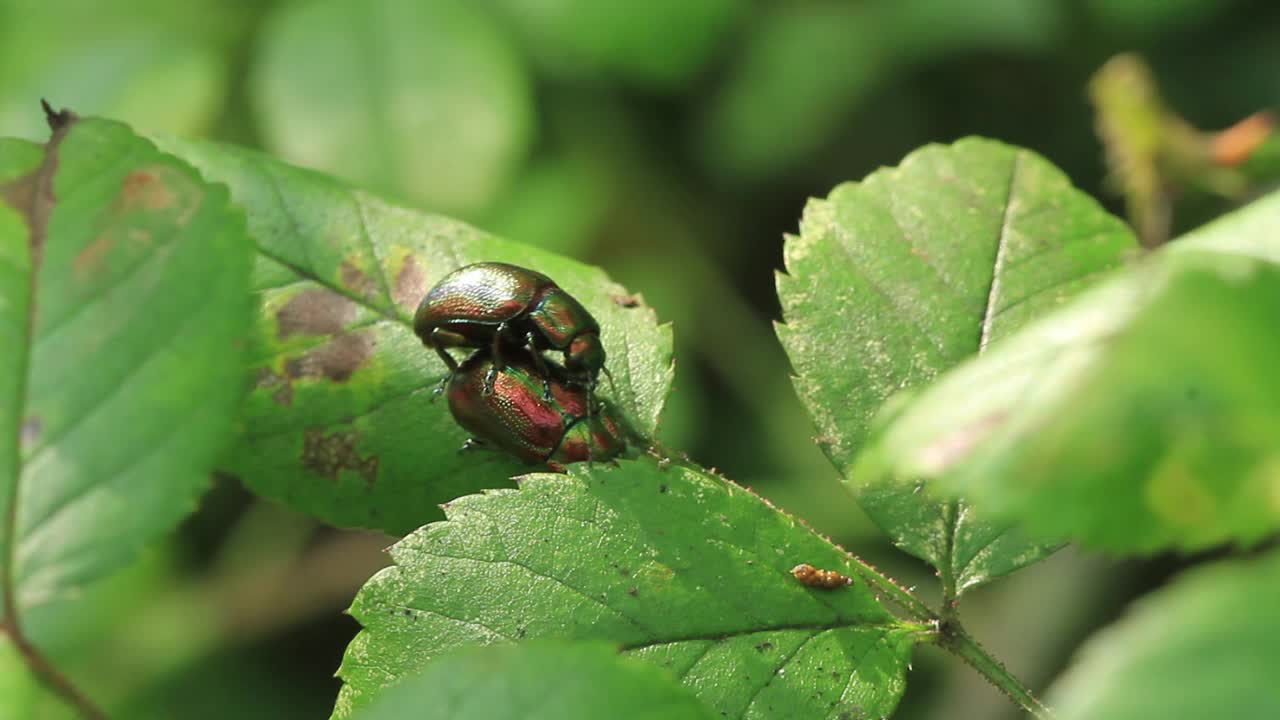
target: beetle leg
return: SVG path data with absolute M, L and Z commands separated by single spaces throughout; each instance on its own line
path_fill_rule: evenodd
M 608 379 L 610 386 L 610 392 L 614 399 L 617 400 L 617 392 L 615 383 L 611 373 L 606 367 L 602 366 L 600 369 Z
M 529 331 L 526 337 L 526 341 L 531 351 L 532 357 L 535 367 L 543 381 L 544 389 L 544 399 L 551 399 L 551 382 L 550 373 L 542 354 L 535 348 L 536 337 L 533 331 Z
M 447 367 L 448 371 L 433 390 L 431 401 L 434 402 L 445 390 L 450 380 L 457 371 L 459 366 L 457 362 L 445 349 L 448 343 L 444 338 L 453 334 L 436 327 L 430 334 L 430 344 L 440 357 Z
M 482 396 L 489 396 L 493 394 L 497 375 L 499 371 L 505 369 L 505 364 L 502 358 L 501 349 L 502 339 L 509 331 L 509 324 L 504 321 L 498 325 L 494 334 L 491 346 L 491 353 L 492 363 L 484 379 L 481 391 Z

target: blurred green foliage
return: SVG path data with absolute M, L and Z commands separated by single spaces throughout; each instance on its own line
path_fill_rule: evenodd
M 781 265 L 782 233 L 795 231 L 805 199 L 898 159 L 920 145 L 977 133 L 1029 147 L 1063 168 L 1077 185 L 1119 207 L 1103 188 L 1104 162 L 1084 93 L 1088 78 L 1110 55 L 1130 49 L 1148 58 L 1172 105 L 1197 127 L 1220 128 L 1259 108 L 1280 104 L 1280 8 L 1263 0 L 983 0 L 969 4 L 942 0 L 596 0 L 257 1 L 251 0 L 0 0 L 0 136 L 46 137 L 38 100 L 127 121 L 139 130 L 232 141 L 372 187 L 413 206 L 458 216 L 502 236 L 599 264 L 676 323 L 677 381 L 662 432 L 666 442 L 772 498 L 908 583 L 928 577 L 920 565 L 896 554 L 857 511 L 812 439 L 815 431 L 790 386 L 790 368 L 767 323 L 778 314 L 772 274 Z M 329 607 L 266 614 L 250 644 L 223 625 L 209 626 L 185 648 L 148 647 L 153 667 L 133 669 L 134 678 L 165 678 L 156 705 L 209 696 L 209 687 L 233 687 L 261 673 L 261 663 L 238 661 L 272 648 L 302 678 L 327 678 L 356 625 L 330 619 L 376 563 L 358 554 L 324 577 Z M 246 501 L 236 488 L 223 484 L 159 563 L 125 575 L 168 603 L 149 627 L 162 638 L 197 626 L 189 587 L 237 572 L 213 567 Z M 946 717 L 945 705 L 975 686 L 964 668 L 917 672 L 898 717 Z M 1002 593 L 1015 598 L 1000 626 L 1014 628 L 1042 603 L 1066 604 L 1061 588 L 1036 599 L 1027 576 L 985 593 L 983 601 L 1000 608 Z M 315 715 L 290 699 L 336 693 L 336 683 L 318 680 L 307 693 L 282 678 L 253 694 L 278 717 Z M 94 620 L 127 632 L 146 603 L 94 604 Z M 1009 716 L 1013 710 L 983 688 L 965 704 L 975 718 Z M 71 673 L 92 676 L 106 662 L 69 642 L 54 655 L 81 656 Z M 307 553 L 288 538 L 262 544 L 284 566 Z M 1040 638 L 1040 667 L 1061 667 L 1065 643 Z M 997 632 L 986 641 L 996 650 L 1021 647 L 1026 639 Z M 1081 582 L 1070 602 L 1090 605 L 1101 590 Z M 114 647 L 113 663 L 145 652 L 128 644 Z M 299 626 L 310 629 L 308 645 L 291 649 Z M 1200 217 L 1175 218 L 1174 236 Z

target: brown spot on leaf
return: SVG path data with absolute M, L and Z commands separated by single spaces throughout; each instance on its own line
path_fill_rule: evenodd
M 341 332 L 346 325 L 354 319 L 358 311 L 358 306 L 350 299 L 330 290 L 322 288 L 312 288 L 303 291 L 294 296 L 276 313 L 277 325 L 277 336 L 282 339 L 295 335 L 327 335 Z
M 174 201 L 172 194 L 159 181 L 156 174 L 146 169 L 139 169 L 126 176 L 122 183 L 122 200 L 125 206 L 136 206 L 151 210 L 163 209 L 171 206 Z
M 308 351 L 299 357 L 288 359 L 285 364 L 286 376 L 291 379 L 304 378 L 325 378 L 337 382 L 346 382 L 371 354 L 374 342 L 368 330 L 339 334 L 329 342 Z
M 393 298 L 396 304 L 408 312 L 413 312 L 426 292 L 426 278 L 414 257 L 411 255 L 406 257 L 400 270 L 397 274 L 393 291 Z
M 346 470 L 357 473 L 368 483 L 372 484 L 377 478 L 379 460 L 377 456 L 360 457 L 357 449 L 358 433 L 354 431 L 338 432 L 327 434 L 320 428 L 309 428 L 304 433 L 304 444 L 301 459 L 304 468 L 332 480 L 337 480 L 341 471 Z
M 350 259 L 344 259 L 340 267 L 342 285 L 350 290 L 355 294 L 366 297 L 376 297 L 376 285 L 373 279 L 367 274 Z
M 178 225 L 186 225 L 195 214 L 203 200 L 204 194 L 203 189 L 194 179 L 178 168 L 165 164 L 157 163 L 138 168 L 126 175 L 122 181 L 120 194 L 115 201 L 116 213 L 141 212 L 152 214 L 162 214 Z
M 641 301 L 638 295 L 632 294 L 620 294 L 612 296 L 612 301 L 617 305 L 624 308 L 634 308 L 639 306 Z
M 115 245 L 114 238 L 109 234 L 104 234 L 99 236 L 91 243 L 80 251 L 72 261 L 73 270 L 78 279 L 82 280 L 97 274 L 102 268 L 107 255 Z

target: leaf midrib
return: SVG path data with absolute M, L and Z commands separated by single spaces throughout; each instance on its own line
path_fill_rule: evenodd
M 302 266 L 265 247 L 257 238 L 253 237 L 254 248 L 260 254 L 294 273 L 299 277 L 313 282 L 344 297 L 378 315 L 406 327 L 411 327 L 411 322 L 396 311 L 397 307 L 390 297 L 389 285 L 383 269 L 381 259 L 374 249 L 374 244 L 368 232 L 363 210 L 363 204 L 355 194 L 344 188 L 343 192 L 350 198 L 359 213 L 362 237 L 369 248 L 374 271 L 388 307 L 381 307 L 370 302 L 368 298 L 350 291 L 341 285 L 326 281 L 312 270 Z M 277 201 L 280 211 L 287 219 L 293 235 L 298 238 L 304 237 L 296 217 L 287 205 L 279 180 L 269 168 L 264 167 L 262 171 Z M 304 250 L 310 249 L 310 244 L 303 243 Z M 310 262 L 310 258 L 305 258 L 305 262 Z
M 58 163 L 57 149 L 77 119 L 69 114 L 60 126 L 56 127 L 46 147 L 43 161 L 33 175 L 28 176 L 32 189 L 26 198 L 29 204 L 24 208 L 16 208 L 29 226 L 30 274 L 27 289 L 27 321 L 24 329 L 25 341 L 18 355 L 18 383 L 14 407 L 16 432 L 7 440 L 13 443 L 11 481 L 0 533 L 0 598 L 0 627 L 18 628 L 18 608 L 15 590 L 16 526 L 24 461 L 22 455 L 22 418 L 26 415 L 36 308 L 37 282 L 47 236 L 49 218 L 56 200 L 53 194 L 53 179 Z M 22 636 L 21 632 L 11 632 L 12 636 Z M 19 178 L 18 183 L 29 181 Z
M 977 347 L 974 356 L 982 355 L 990 343 L 993 321 L 999 313 L 996 308 L 1001 292 L 1001 274 L 1003 269 L 1010 225 L 1012 220 L 1012 202 L 1024 151 L 1015 150 L 1009 173 L 1001 219 L 996 240 L 995 254 L 992 263 L 992 275 L 979 332 Z M 961 498 L 947 500 L 943 510 L 946 529 L 945 546 L 945 563 L 949 577 L 944 580 L 944 588 L 958 596 L 961 591 L 958 581 L 965 568 L 958 567 L 956 561 L 956 551 L 961 524 Z M 971 557 L 964 565 L 973 562 Z

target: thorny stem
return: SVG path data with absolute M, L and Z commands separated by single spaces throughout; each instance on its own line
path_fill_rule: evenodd
M 0 623 L 0 633 L 7 635 L 21 654 L 27 665 L 45 685 L 50 690 L 76 709 L 87 720 L 107 720 L 107 715 L 65 675 L 55 667 L 52 663 L 25 635 L 19 625 L 15 616 L 6 607 L 6 619 Z
M 959 510 L 957 501 L 949 501 L 944 507 L 945 539 L 945 562 L 939 565 L 938 574 L 942 587 L 942 592 L 940 612 L 941 619 L 945 622 L 953 622 L 958 620 L 958 605 L 959 599 L 956 582 L 956 574 L 954 566 L 954 547 Z
M 972 638 L 957 621 L 944 621 L 939 624 L 939 630 L 935 638 L 936 644 L 957 656 L 976 670 L 993 685 L 1033 717 L 1042 720 L 1051 720 L 1055 717 L 1051 709 L 1040 700 L 997 660 L 993 657 Z

